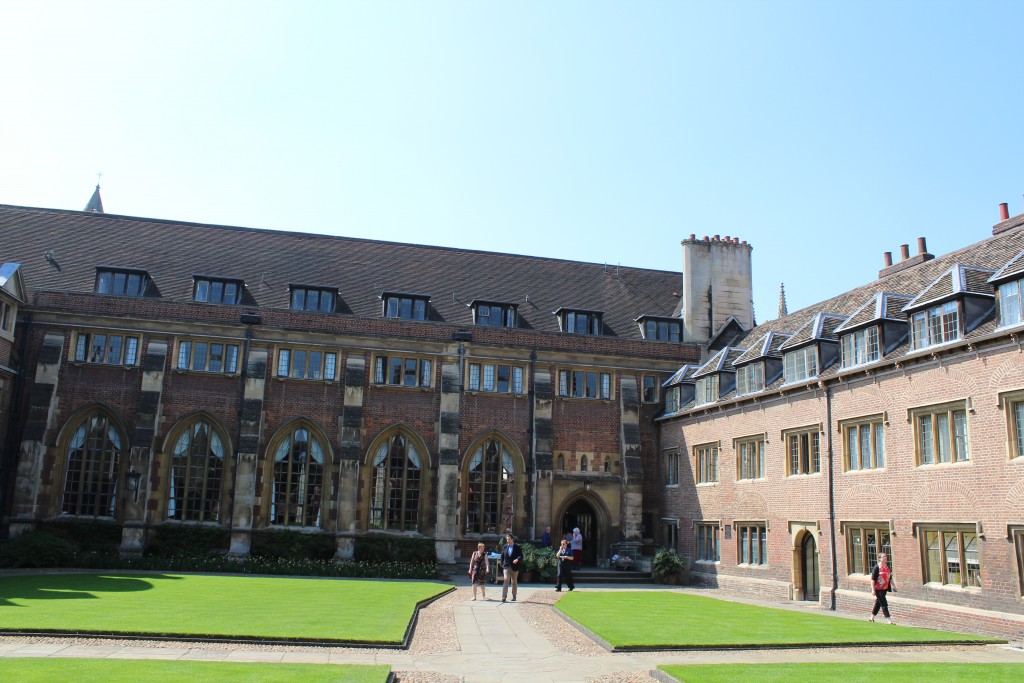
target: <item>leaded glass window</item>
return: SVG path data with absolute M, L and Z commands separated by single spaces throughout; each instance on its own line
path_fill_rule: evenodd
M 114 517 L 116 513 L 118 482 L 120 474 L 120 457 L 122 450 L 122 438 L 114 424 L 105 415 L 95 414 L 84 420 L 72 434 L 67 447 L 67 464 L 62 499 L 61 514 L 91 517 Z
M 225 451 L 222 439 L 209 422 L 200 420 L 187 427 L 176 440 L 173 451 L 167 514 L 169 520 L 220 522 L 225 456 Z
M 417 531 L 423 466 L 420 455 L 415 446 L 404 434 L 394 434 L 378 447 L 373 456 L 371 472 L 370 528 L 403 531 Z
M 512 527 L 515 510 L 516 467 L 513 458 L 501 442 L 491 438 L 475 451 L 470 459 L 466 479 L 466 531 L 472 533 L 500 533 Z
M 321 508 L 322 504 L 325 466 L 325 456 L 322 444 L 310 430 L 303 426 L 291 430 L 278 444 L 274 452 L 270 518 L 271 525 L 314 527 L 321 527 Z

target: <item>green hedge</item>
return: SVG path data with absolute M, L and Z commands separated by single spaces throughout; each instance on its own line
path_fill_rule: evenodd
M 162 525 L 151 529 L 145 553 L 150 556 L 163 557 L 185 556 L 190 557 L 198 557 L 212 553 L 226 552 L 229 546 L 230 533 L 223 528 L 188 525 Z
M 304 533 L 288 530 L 276 530 L 272 531 L 257 531 L 252 534 L 251 555 L 267 559 L 278 559 L 315 560 L 326 561 L 334 557 L 337 547 L 336 542 L 333 536 L 319 533 L 314 534 Z
M 363 536 L 355 538 L 354 557 L 355 561 L 376 562 L 403 562 L 436 564 L 437 560 L 435 542 L 430 539 L 405 537 L 401 536 Z
M 67 539 L 48 531 L 34 531 L 25 533 L 0 544 L 0 567 L 11 568 L 36 568 L 73 566 L 78 548 Z
M 88 552 L 116 552 L 122 543 L 122 525 L 110 522 L 103 522 L 72 520 L 60 520 L 40 522 L 37 527 L 37 531 L 47 531 L 66 539 L 74 544 L 78 549 Z

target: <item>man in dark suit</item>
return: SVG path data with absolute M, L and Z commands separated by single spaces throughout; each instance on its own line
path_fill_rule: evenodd
M 502 603 L 506 602 L 510 582 L 512 589 L 512 602 L 516 601 L 517 593 L 519 568 L 523 555 L 521 547 L 516 542 L 514 537 L 511 533 L 506 535 L 506 544 L 501 556 L 501 565 L 504 571 L 503 582 Z

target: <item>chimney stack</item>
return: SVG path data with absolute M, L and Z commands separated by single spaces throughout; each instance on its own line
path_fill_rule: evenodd
M 927 253 L 926 244 L 926 237 L 918 237 L 918 253 L 921 254 Z
M 1000 221 L 1004 221 L 1009 219 L 1008 203 L 1003 202 L 999 204 L 1000 210 Z
M 901 254 L 901 261 L 909 258 L 909 244 L 904 244 L 900 246 Z
M 887 268 L 892 265 L 892 252 L 883 252 L 884 267 Z

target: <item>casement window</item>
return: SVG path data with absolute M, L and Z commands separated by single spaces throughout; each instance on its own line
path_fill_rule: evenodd
M 516 479 L 517 473 L 514 458 L 500 441 L 490 439 L 475 451 L 470 459 L 466 473 L 466 507 L 465 530 L 470 533 L 499 533 L 512 527 L 516 508 Z
M 511 328 L 517 327 L 517 307 L 509 304 L 491 303 L 480 302 L 474 304 L 474 321 L 475 325 Z
M 891 533 L 888 523 L 854 522 L 843 522 L 841 526 L 846 539 L 847 561 L 847 568 L 848 574 L 869 574 L 877 563 L 879 552 L 887 555 L 889 566 L 894 568 L 894 559 L 891 547 Z
M 98 332 L 78 332 L 76 336 L 74 360 L 81 363 L 132 366 L 137 364 L 140 341 L 140 337 L 132 335 L 114 334 Z
M 848 421 L 840 423 L 840 430 L 843 435 L 844 459 L 845 470 L 850 471 L 885 468 L 884 427 L 884 415 L 874 417 Z
M 915 350 L 955 340 L 960 338 L 959 309 L 956 301 L 952 301 L 911 314 L 911 348 Z
M 429 388 L 432 384 L 432 373 L 433 365 L 431 360 L 414 357 L 390 356 L 377 356 L 375 360 L 374 373 L 374 383 L 399 386 Z
M 763 523 L 752 523 L 736 522 L 735 527 L 737 542 L 737 564 L 744 565 L 764 566 L 768 564 L 767 545 L 767 526 Z
M 323 490 L 326 458 L 323 444 L 310 429 L 299 427 L 289 430 L 269 452 L 273 453 L 273 474 L 270 507 L 270 524 L 277 526 L 321 527 L 322 521 L 321 513 L 324 496 Z
M 718 374 L 712 374 L 700 378 L 696 382 L 695 396 L 696 398 L 696 405 L 701 405 L 717 401 L 719 397 L 719 378 Z
M 681 321 L 674 319 L 655 318 L 644 316 L 639 321 L 644 340 L 654 341 L 675 342 L 681 341 L 682 332 Z
M 1000 394 L 1000 404 L 1006 416 L 1008 436 L 1007 440 L 1008 456 L 1011 460 L 1024 457 L 1024 391 L 1017 391 L 1008 393 Z
M 371 529 L 399 531 L 417 531 L 422 477 L 424 465 L 415 445 L 403 434 L 395 434 L 382 443 L 373 455 L 370 473 L 370 506 L 369 525 Z
M 332 288 L 308 287 L 291 285 L 290 310 L 329 313 L 334 312 L 337 298 L 337 290 Z
M 602 314 L 599 312 L 564 309 L 559 309 L 556 313 L 559 317 L 561 331 L 572 334 L 587 335 L 600 335 L 602 332 Z
M 735 440 L 735 446 L 737 461 L 737 480 L 760 479 L 766 477 L 765 458 L 765 440 L 763 435 Z
M 641 399 L 643 403 L 657 403 L 659 399 L 658 396 L 658 378 L 653 375 L 642 375 L 642 392 Z
M 695 525 L 696 531 L 696 561 L 705 562 L 716 562 L 720 561 L 720 527 L 718 523 L 698 523 Z
M 94 292 L 98 294 L 133 297 L 142 297 L 146 295 L 149 284 L 149 277 L 147 272 L 142 270 L 97 268 Z
M 277 367 L 276 376 L 301 379 L 333 381 L 336 379 L 337 366 L 337 353 L 315 349 L 293 348 L 279 348 L 277 352 Z
M 1024 313 L 1022 313 L 1021 280 L 1004 283 L 998 287 L 999 312 L 999 323 L 1000 327 L 1005 327 L 1020 324 L 1024 319 Z
M 226 454 L 223 439 L 207 420 L 198 420 L 184 428 L 174 443 L 169 484 L 167 518 L 173 520 L 203 522 L 220 522 L 224 494 L 223 481 Z
M 957 586 L 965 588 L 981 588 L 980 567 L 980 553 L 976 525 L 915 525 L 921 545 L 921 554 L 924 559 L 924 568 L 923 579 L 925 584 L 932 583 Z
M 1015 556 L 1018 573 L 1018 582 L 1019 594 L 1024 598 L 1024 525 L 1008 525 L 1008 531 L 1014 546 Z
M 820 473 L 820 427 L 815 427 L 788 431 L 783 434 L 783 439 L 786 446 L 787 458 L 787 476 Z
M 817 356 L 817 347 L 814 343 L 807 346 L 784 354 L 784 384 L 802 381 L 816 377 L 818 373 Z
M 947 463 L 964 462 L 969 460 L 967 414 L 965 402 L 961 401 L 952 404 L 911 410 L 910 412 L 914 427 L 916 459 L 918 465 L 926 465 Z
M 218 304 L 236 305 L 240 302 L 242 290 L 244 286 L 240 280 L 213 278 L 194 276 L 194 286 L 193 301 L 200 302 Z
M 429 297 L 398 294 L 384 294 L 383 302 L 384 317 L 411 320 L 426 320 Z
M 876 361 L 880 359 L 879 330 L 878 326 L 872 326 L 841 336 L 841 368 L 847 368 Z
M 763 362 L 754 362 L 737 368 L 736 377 L 736 396 L 758 392 L 764 390 L 764 366 Z
M 679 410 L 680 392 L 680 387 L 676 386 L 666 389 L 664 396 L 664 401 L 665 413 L 673 413 Z
M 665 475 L 665 486 L 674 486 L 679 484 L 679 469 L 680 465 L 678 449 L 672 449 L 664 451 L 663 456 Z
M 179 370 L 185 370 L 201 372 L 233 374 L 238 373 L 239 345 L 209 340 L 187 339 L 178 341 L 177 358 L 175 368 Z
M 116 513 L 119 484 L 122 480 L 120 457 L 122 453 L 122 444 L 126 442 L 111 419 L 101 413 L 94 413 L 84 419 L 72 433 L 66 447 L 66 468 L 61 505 L 61 514 L 87 517 L 114 517 Z
M 13 331 L 15 315 L 15 310 L 13 305 L 5 301 L 0 301 L 0 330 L 8 333 Z
M 469 363 L 467 389 L 473 391 L 520 394 L 524 393 L 524 369 L 519 366 L 515 366 L 499 364 L 477 363 Z
M 563 369 L 558 372 L 559 382 L 559 396 L 566 397 L 597 399 L 612 399 L 611 373 L 588 370 L 575 370 Z
M 695 465 L 694 470 L 696 474 L 697 483 L 713 483 L 719 481 L 719 471 L 718 458 L 720 449 L 718 444 L 706 444 L 694 448 L 694 453 Z

